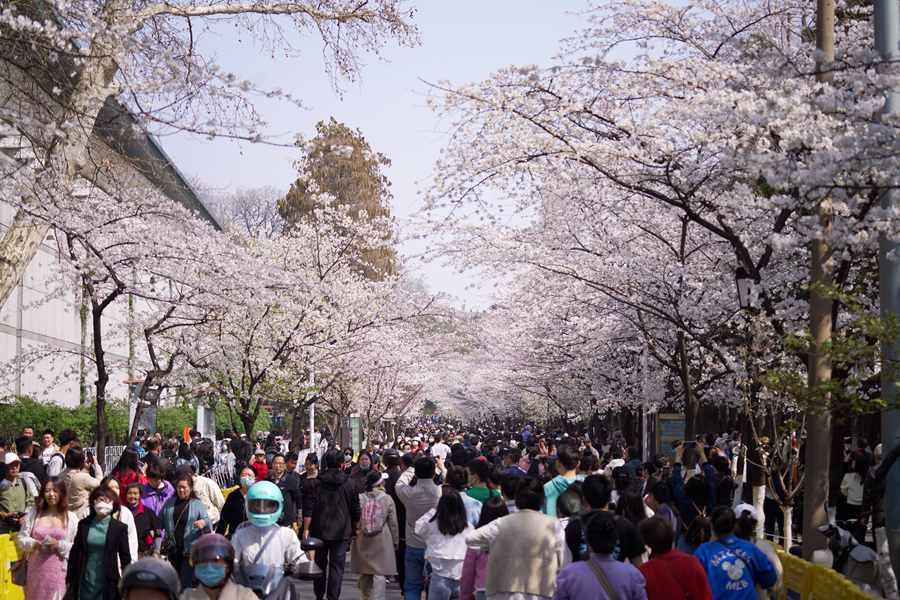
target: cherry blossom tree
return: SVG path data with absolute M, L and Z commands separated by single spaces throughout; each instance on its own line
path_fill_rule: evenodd
M 837 32 L 833 85 L 816 82 L 811 5 L 788 1 L 762 2 L 701 1 L 684 7 L 638 0 L 595 6 L 588 30 L 569 40 L 555 65 L 502 69 L 481 84 L 437 84 L 433 103 L 440 116 L 451 121 L 450 140 L 422 212 L 422 225 L 433 240 L 432 255 L 450 260 L 461 269 L 479 268 L 511 284 L 505 301 L 535 304 L 535 299 L 550 298 L 558 307 L 557 358 L 579 351 L 566 340 L 623 332 L 619 338 L 593 339 L 585 351 L 603 344 L 646 348 L 653 359 L 677 377 L 680 398 L 688 414 L 699 401 L 745 407 L 744 383 L 770 371 L 804 372 L 810 355 L 785 341 L 805 337 L 808 326 L 810 241 L 825 240 L 834 253 L 827 266 L 834 280 L 833 327 L 850 334 L 854 327 L 839 294 L 851 293 L 861 298 L 867 315 L 877 315 L 874 247 L 879 232 L 897 240 L 900 221 L 894 211 L 879 208 L 879 190 L 893 187 L 898 164 L 897 116 L 880 116 L 884 89 L 897 86 L 897 69 L 877 68 L 867 8 L 846 7 L 851 15 Z M 850 385 L 862 390 L 862 401 L 878 398 L 877 384 L 850 375 L 858 365 L 848 364 L 800 407 L 815 410 L 827 397 L 826 388 Z M 744 267 L 752 279 L 750 312 L 738 312 L 733 280 L 736 267 Z M 612 313 L 623 329 L 595 330 L 574 318 L 607 320 Z M 813 215 L 824 202 L 835 218 L 827 229 Z M 774 393 L 754 394 L 760 404 L 787 400 Z
M 33 186 L 27 193 L 12 193 L 17 184 L 4 182 L 4 200 L 11 199 L 17 214 L 0 247 L 0 302 L 4 303 L 59 213 L 54 201 L 73 194 L 85 181 L 116 196 L 107 179 L 108 164 L 94 136 L 101 110 L 113 115 L 126 104 L 136 117 L 132 135 L 173 128 L 209 137 L 226 136 L 262 142 L 264 123 L 249 99 L 257 93 L 299 102 L 278 90 L 256 90 L 253 84 L 223 69 L 201 51 L 200 35 L 218 20 L 229 19 L 269 52 L 297 56 L 297 40 L 310 33 L 322 41 L 326 66 L 334 83 L 354 80 L 360 72 L 360 53 L 377 53 L 388 38 L 406 46 L 417 42 L 417 33 L 409 21 L 413 9 L 404 9 L 402 0 L 384 0 L 349 2 L 293 0 L 286 2 L 215 3 L 195 1 L 156 3 L 52 0 L 48 2 L 8 4 L 1 12 L 3 62 L 0 71 L 0 116 L 34 147 Z

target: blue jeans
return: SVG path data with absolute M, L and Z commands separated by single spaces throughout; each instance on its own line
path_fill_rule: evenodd
M 458 581 L 435 574 L 433 574 L 429 585 L 428 600 L 459 600 L 459 592 L 460 582 Z
M 686 542 L 684 536 L 679 538 L 677 545 L 677 549 L 681 552 L 685 554 L 693 555 L 696 551 L 700 544 L 693 544 Z
M 407 546 L 405 560 L 405 573 L 404 594 L 405 600 L 421 600 L 421 594 L 424 588 L 425 549 Z

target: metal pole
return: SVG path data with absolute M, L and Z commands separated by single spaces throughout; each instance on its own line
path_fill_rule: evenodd
M 885 63 L 896 62 L 900 56 L 900 11 L 897 0 L 874 0 L 874 24 L 875 46 Z M 888 240 L 883 232 L 879 239 L 880 295 L 881 315 L 885 318 L 900 315 L 900 263 L 887 257 L 900 251 L 900 244 Z M 896 463 L 888 474 L 884 500 L 885 524 L 892 562 L 895 573 L 900 573 L 900 501 L 900 467 Z M 888 406 L 894 406 L 896 399 L 898 346 L 895 339 L 894 343 L 884 343 L 881 382 L 883 398 L 888 401 Z M 883 456 L 887 455 L 900 441 L 900 412 L 895 407 L 882 412 L 882 434 Z M 893 88 L 886 92 L 886 100 L 881 112 L 887 114 L 900 110 L 900 93 Z M 881 206 L 888 210 L 898 204 L 896 191 L 887 188 L 881 196 Z
M 648 438 L 648 411 L 646 387 L 647 351 L 646 346 L 642 353 L 641 376 L 642 412 L 642 440 L 643 460 L 645 463 L 650 461 L 650 444 Z

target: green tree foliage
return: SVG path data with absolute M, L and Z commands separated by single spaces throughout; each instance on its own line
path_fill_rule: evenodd
M 0 434 L 10 442 L 21 433 L 24 426 L 33 426 L 37 434 L 49 427 L 56 435 L 63 429 L 69 428 L 76 431 L 83 446 L 88 447 L 95 443 L 97 430 L 96 407 L 94 403 L 83 405 L 73 409 L 63 407 L 51 402 L 40 402 L 30 397 L 7 397 L 0 400 Z M 105 408 L 109 440 L 114 443 L 123 443 L 127 433 L 128 410 L 125 401 L 111 400 Z
M 83 446 L 90 447 L 95 444 L 97 424 L 96 417 L 96 406 L 92 403 L 73 408 L 64 407 L 52 402 L 40 402 L 28 396 L 14 397 L 8 396 L 0 400 L 0 437 L 4 437 L 10 443 L 18 436 L 26 425 L 34 427 L 37 434 L 48 428 L 57 435 L 63 429 L 70 428 L 76 431 Z M 157 414 L 157 430 L 167 439 L 173 437 L 181 439 L 183 428 L 196 426 L 197 410 L 187 400 L 173 406 L 159 406 Z M 105 409 L 110 445 L 123 445 L 128 435 L 128 406 L 124 400 L 111 400 Z M 217 431 L 221 434 L 230 433 L 232 427 L 227 407 L 222 402 L 217 407 Z M 255 431 L 270 431 L 272 427 L 271 415 L 263 408 L 255 424 Z
M 321 204 L 319 194 L 326 193 L 334 196 L 339 204 L 353 207 L 360 218 L 372 219 L 390 216 L 388 204 L 392 197 L 389 188 L 391 184 L 381 170 L 392 162 L 382 154 L 373 152 L 359 129 L 353 130 L 333 118 L 327 123 L 321 120 L 316 126 L 317 134 L 307 145 L 308 149 L 300 170 L 300 175 L 284 198 L 279 201 L 279 211 L 288 226 L 305 218 L 310 218 Z M 370 279 L 378 281 L 396 272 L 395 251 L 391 248 L 374 249 L 356 246 L 360 269 Z M 389 240 L 392 232 L 386 228 L 384 240 Z

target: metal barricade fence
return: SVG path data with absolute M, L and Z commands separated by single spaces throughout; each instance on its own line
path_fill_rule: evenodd
M 214 480 L 221 489 L 228 488 L 233 477 L 233 472 L 229 472 L 228 466 L 223 463 L 215 466 L 201 475 Z
M 108 446 L 105 448 L 104 459 L 104 474 L 108 474 L 119 460 L 126 446 L 122 445 L 123 446 Z M 96 458 L 96 447 L 84 448 L 85 455 L 89 454 Z M 143 456 L 144 452 L 139 450 L 140 455 Z
M 298 467 L 297 467 L 300 471 L 304 470 L 304 464 L 307 456 L 310 454 L 311 450 L 308 447 L 307 449 L 303 449 L 298 452 Z M 327 441 L 323 440 L 315 450 L 320 463 L 324 454 L 327 449 Z

